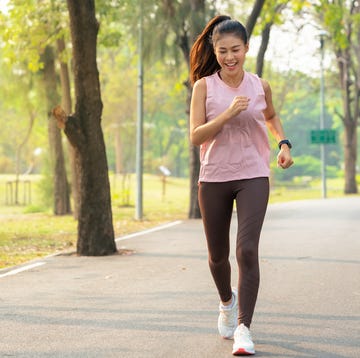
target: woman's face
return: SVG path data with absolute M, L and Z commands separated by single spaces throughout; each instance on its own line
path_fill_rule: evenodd
M 243 66 L 245 61 L 246 54 L 249 48 L 248 44 L 245 44 L 244 41 L 237 36 L 233 34 L 225 34 L 221 35 L 214 45 L 214 49 L 217 60 L 223 71 L 229 74 L 235 74 L 243 70 Z

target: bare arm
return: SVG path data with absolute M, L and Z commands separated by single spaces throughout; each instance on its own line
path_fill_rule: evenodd
M 266 124 L 271 133 L 278 142 L 286 138 L 279 116 L 276 113 L 273 105 L 271 88 L 267 81 L 262 80 L 263 86 L 265 93 L 265 98 L 267 106 L 263 113 L 264 113 Z M 289 167 L 294 163 L 291 156 L 290 149 L 286 144 L 283 144 L 277 157 L 278 161 L 278 166 L 279 166 L 285 169 Z
M 216 136 L 216 135 L 222 128 L 227 121 L 248 107 L 249 98 L 240 96 L 235 97 L 230 106 L 222 113 L 211 121 L 206 122 L 206 82 L 204 78 L 195 83 L 193 90 L 190 111 L 190 139 L 193 145 L 200 145 L 206 141 Z

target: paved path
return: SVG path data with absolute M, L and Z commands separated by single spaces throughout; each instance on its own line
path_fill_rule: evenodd
M 205 244 L 201 221 L 196 220 L 173 224 L 160 230 L 118 241 L 119 248 L 129 250 L 127 255 L 116 255 L 108 257 L 77 257 L 70 255 L 55 256 L 31 263 L 33 268 L 26 271 L 0 271 L 0 357 L 72 357 L 146 357 L 157 358 L 161 357 L 212 358 L 231 357 L 231 341 L 222 340 L 218 335 L 216 326 L 218 299 L 208 270 Z M 270 205 L 261 240 L 261 287 L 252 329 L 258 357 L 360 357 L 360 197 L 305 201 Z M 236 230 L 235 222 L 232 228 L 233 238 Z M 233 247 L 231 261 L 234 262 Z

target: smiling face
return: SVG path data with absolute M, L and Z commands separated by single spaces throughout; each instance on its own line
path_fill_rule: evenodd
M 221 35 L 214 44 L 214 49 L 217 60 L 223 71 L 230 75 L 232 75 L 243 71 L 243 67 L 245 60 L 246 54 L 249 48 L 248 44 L 245 44 L 244 42 L 240 37 L 230 33 Z

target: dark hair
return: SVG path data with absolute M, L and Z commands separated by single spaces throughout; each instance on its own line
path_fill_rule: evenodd
M 209 21 L 200 35 L 199 35 L 191 49 L 190 54 L 190 80 L 192 85 L 200 78 L 213 74 L 221 68 L 216 59 L 214 51 L 214 45 L 221 35 L 225 34 L 234 34 L 243 40 L 246 45 L 248 42 L 248 37 L 246 29 L 240 22 L 233 20 L 228 16 L 222 15 L 218 15 Z

